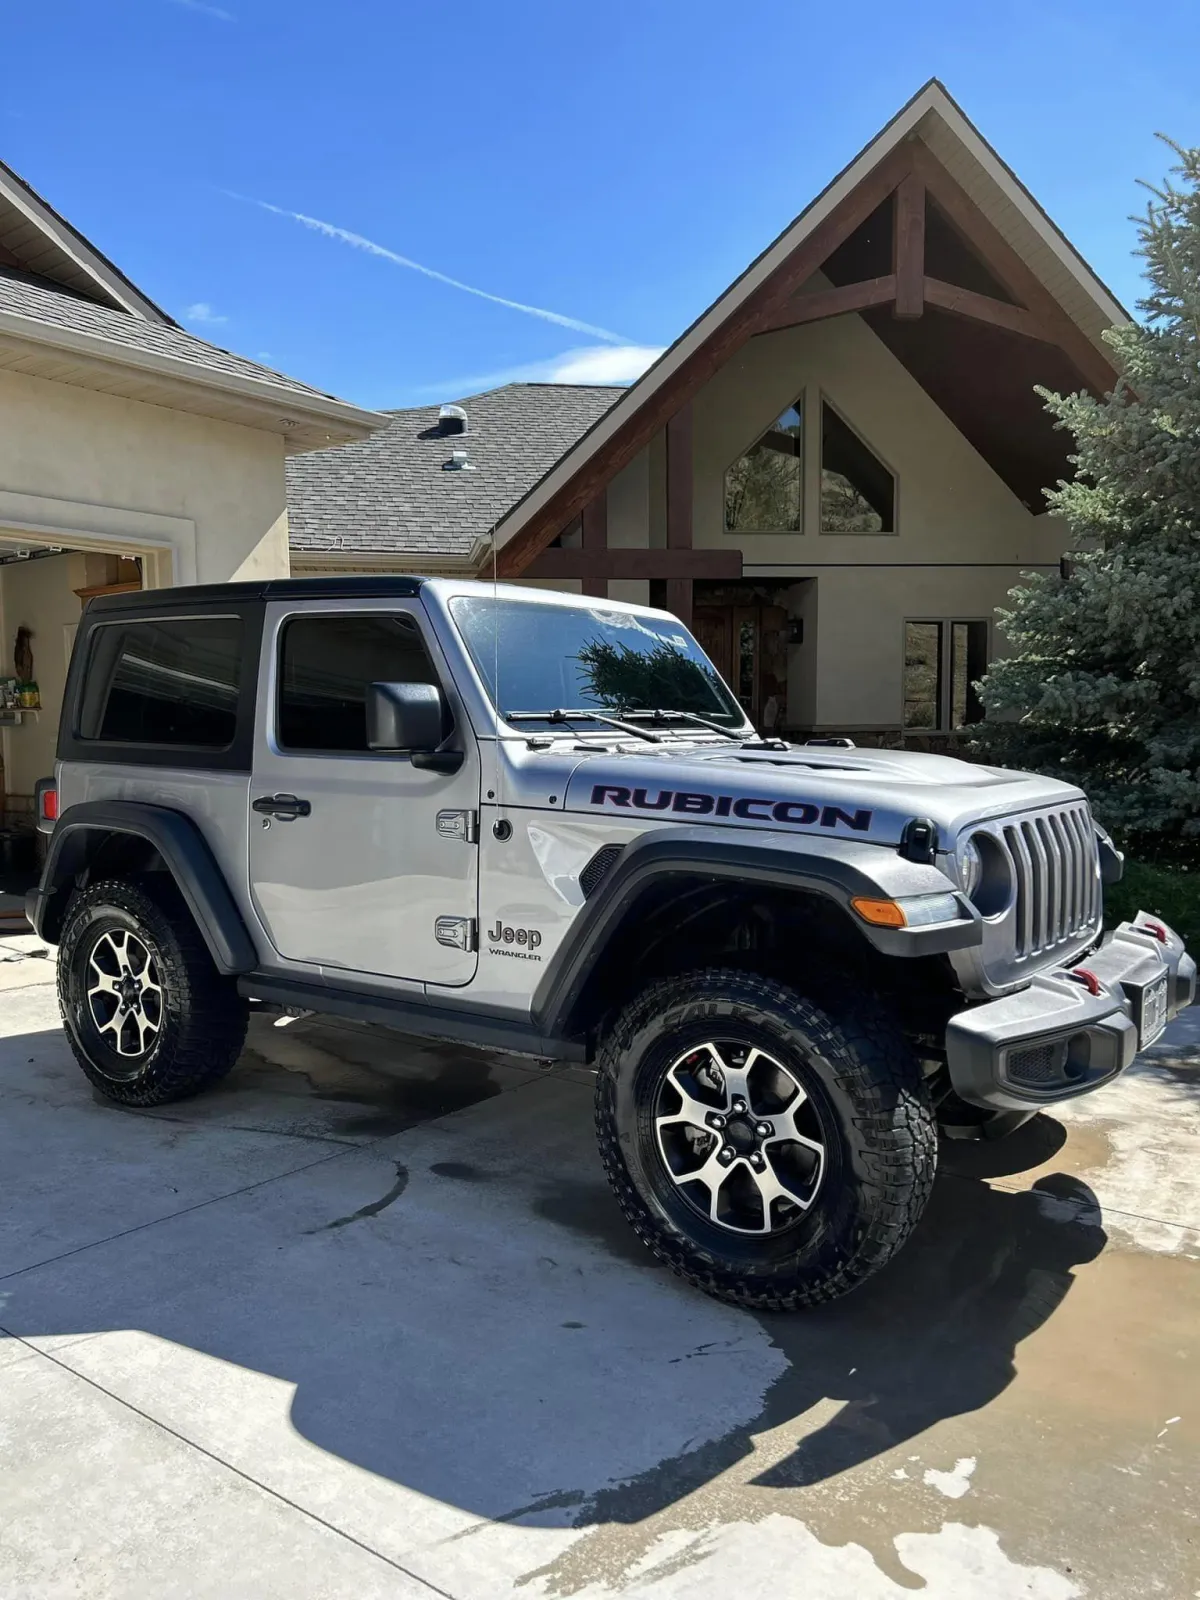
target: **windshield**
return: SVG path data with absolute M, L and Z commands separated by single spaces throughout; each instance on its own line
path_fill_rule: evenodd
M 616 715 L 659 710 L 689 713 L 729 728 L 744 728 L 744 713 L 682 623 L 606 609 L 602 601 L 569 607 L 474 595 L 452 598 L 449 610 L 501 716 L 557 710 L 592 710 Z

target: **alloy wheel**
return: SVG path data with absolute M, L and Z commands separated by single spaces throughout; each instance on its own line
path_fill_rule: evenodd
M 88 954 L 86 974 L 86 997 L 91 1019 L 102 1041 L 118 1056 L 127 1059 L 131 1068 L 153 1049 L 163 1022 L 163 992 L 156 961 L 150 947 L 137 935 L 126 929 L 112 929 L 101 934 Z
M 809 1095 L 793 1071 L 761 1049 L 733 1041 L 709 1040 L 688 1050 L 668 1067 L 656 1099 L 654 1122 L 659 1153 L 671 1179 L 689 1205 L 710 1222 L 735 1233 L 762 1236 L 781 1232 L 795 1224 L 815 1199 L 826 1170 L 827 1154 L 821 1123 Z

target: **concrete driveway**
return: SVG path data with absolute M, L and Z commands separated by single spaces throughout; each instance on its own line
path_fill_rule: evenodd
M 58 1025 L 49 963 L 29 938 L 0 945 L 0 1596 L 305 1597 L 655 1597 L 804 1596 L 811 1600 L 1007 1600 L 1200 1595 L 1200 1030 L 1185 1020 L 1135 1076 L 1000 1146 L 949 1147 L 928 1217 L 893 1267 L 845 1302 L 805 1316 L 751 1316 L 700 1297 L 654 1264 L 616 1214 L 593 1150 L 588 1073 L 550 1074 L 484 1054 L 426 1048 L 378 1031 L 309 1020 L 281 1029 L 258 1017 L 241 1065 L 220 1093 L 164 1112 L 125 1113 L 96 1098 L 69 1056 Z

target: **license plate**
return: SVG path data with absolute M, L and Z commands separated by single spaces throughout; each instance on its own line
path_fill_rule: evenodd
M 1139 1047 L 1143 1049 L 1155 1042 L 1165 1029 L 1167 1018 L 1167 996 L 1168 974 L 1164 975 L 1146 986 L 1143 992 L 1139 1031 Z

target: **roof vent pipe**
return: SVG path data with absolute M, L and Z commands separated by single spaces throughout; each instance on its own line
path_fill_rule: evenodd
M 440 407 L 438 415 L 438 424 L 439 432 L 444 435 L 460 435 L 468 433 L 468 418 L 464 407 L 452 404 L 447 404 Z
M 474 471 L 475 467 L 468 461 L 468 453 L 465 447 L 453 448 L 450 460 L 443 464 L 443 470 L 452 471 Z

